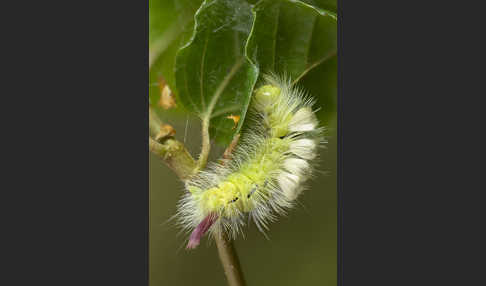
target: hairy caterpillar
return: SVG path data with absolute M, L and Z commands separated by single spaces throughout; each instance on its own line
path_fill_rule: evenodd
M 242 133 L 241 139 L 230 160 L 224 160 L 222 164 L 211 164 L 206 170 L 202 171 L 186 182 L 186 191 L 179 203 L 177 216 L 180 226 L 191 232 L 187 248 L 196 248 L 202 236 L 207 232 L 218 234 L 225 230 L 234 238 L 245 224 L 245 217 L 253 221 L 261 232 L 268 228 L 267 223 L 276 220 L 276 215 L 283 214 L 294 205 L 296 197 L 304 190 L 303 183 L 312 175 L 313 161 L 317 155 L 317 148 L 322 142 L 322 128 L 318 128 L 318 121 L 312 109 L 313 101 L 300 90 L 292 86 L 288 80 L 270 74 L 265 77 L 266 84 L 256 90 L 249 109 L 249 123 Z

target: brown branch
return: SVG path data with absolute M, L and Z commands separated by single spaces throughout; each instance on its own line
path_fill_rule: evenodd
M 154 111 L 150 107 L 149 112 L 149 125 L 150 129 L 149 144 L 149 150 L 161 158 L 177 175 L 182 181 L 186 180 L 195 173 L 197 164 L 194 159 L 186 149 L 184 144 L 174 138 L 175 130 L 169 125 L 165 124 L 164 125 L 156 115 Z
M 174 171 L 181 180 L 186 180 L 192 175 L 193 175 L 196 168 L 196 163 L 192 157 L 185 148 L 183 144 L 175 139 L 171 137 L 166 139 L 162 144 L 149 137 L 149 150 L 163 159 L 166 164 Z
M 229 286 L 246 286 L 243 274 L 236 251 L 231 241 L 227 237 L 224 233 L 220 235 L 216 234 L 214 237 L 218 250 L 218 252 Z

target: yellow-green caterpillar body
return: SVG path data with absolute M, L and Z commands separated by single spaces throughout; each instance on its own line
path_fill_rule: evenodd
M 249 122 L 233 155 L 232 159 L 223 161 L 223 164 L 212 164 L 189 180 L 186 184 L 187 191 L 182 198 L 178 207 L 178 221 L 187 231 L 192 231 L 186 248 L 195 248 L 204 234 L 208 231 L 217 234 L 227 231 L 234 239 L 249 217 L 263 233 L 269 222 L 275 220 L 279 214 L 283 214 L 294 205 L 295 200 L 305 187 L 303 183 L 311 176 L 318 146 L 323 143 L 322 128 L 318 128 L 318 121 L 311 107 L 313 102 L 303 91 L 291 85 L 290 81 L 273 75 L 264 76 L 266 84 L 256 90 L 249 109 Z

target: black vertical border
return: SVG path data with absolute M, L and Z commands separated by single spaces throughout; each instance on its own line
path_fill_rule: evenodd
M 343 71 L 342 66 L 343 58 L 342 45 L 343 34 L 342 23 L 343 19 L 342 10 L 342 5 L 341 0 L 337 0 L 337 30 L 338 28 L 337 39 L 338 48 L 337 55 L 337 86 L 338 84 L 337 93 L 337 142 L 338 140 L 337 149 L 337 237 L 337 283 L 339 286 L 343 285 L 343 268 L 342 259 L 343 247 L 342 238 L 343 218 L 342 214 L 343 210 L 343 198 L 342 194 L 343 188 L 343 172 L 342 167 L 343 159 L 343 136 L 342 138 L 343 130 L 343 103 L 342 99 L 343 95 Z
M 107 2 L 101 1 L 20 3 L 20 7 L 3 9 L 12 19 L 5 20 L 13 38 L 6 34 L 2 41 L 13 49 L 3 54 L 13 62 L 11 67 L 2 62 L 11 77 L 4 82 L 12 85 L 12 90 L 2 93 L 16 103 L 2 103 L 3 111 L 11 110 L 14 114 L 5 121 L 18 134 L 5 136 L 12 139 L 13 144 L 3 149 L 13 157 L 2 179 L 16 179 L 3 189 L 16 198 L 2 199 L 2 210 L 13 229 L 2 228 L 3 237 L 12 239 L 3 244 L 2 257 L 7 268 L 2 272 L 0 285 L 148 285 L 148 132 L 148 0 Z
M 482 158 L 484 125 L 484 104 L 474 102 L 484 98 L 484 77 L 481 69 L 484 65 L 483 20 L 483 9 L 457 4 L 421 2 L 419 6 L 396 2 L 355 2 L 347 8 L 347 31 L 343 29 L 343 1 L 338 1 L 338 209 L 338 283 L 342 286 L 345 263 L 348 285 L 447 285 L 483 285 L 485 280 L 481 266 L 467 255 L 483 256 L 477 250 L 485 244 L 480 232 L 484 223 L 476 211 L 484 209 L 483 200 L 473 197 L 484 189 Z M 148 1 L 116 2 L 87 1 L 66 8 L 65 3 L 41 3 L 36 7 L 19 7 L 20 16 L 8 10 L 16 19 L 8 24 L 9 31 L 20 27 L 19 18 L 26 28 L 2 39 L 14 47 L 7 57 L 15 61 L 7 70 L 12 74 L 20 68 L 28 69 L 4 98 L 20 101 L 3 107 L 18 113 L 4 121 L 18 130 L 11 146 L 3 149 L 16 158 L 7 164 L 5 193 L 19 197 L 4 199 L 7 225 L 3 232 L 8 241 L 2 256 L 7 267 L 1 278 L 11 279 L 20 285 L 38 284 L 63 285 L 147 285 L 148 281 L 148 112 Z M 373 142 L 359 141 L 366 123 L 372 121 L 374 127 Z M 344 90 L 344 36 L 347 42 L 347 82 Z M 459 140 L 450 140 L 457 132 Z M 15 82 L 8 77 L 4 84 Z M 21 134 L 30 126 L 29 134 Z M 347 199 L 344 212 L 344 193 Z M 347 122 L 344 127 L 344 109 Z
M 484 256 L 484 225 L 484 199 L 478 197 L 484 194 L 484 96 L 485 92 L 484 75 L 485 58 L 484 27 L 484 9 L 473 7 L 474 1 L 455 3 L 427 1 L 416 3 L 384 1 L 348 1 L 343 9 L 344 1 L 338 1 L 338 137 L 340 141 L 338 148 L 338 281 L 341 286 L 345 275 L 347 285 L 485 285 L 481 261 Z

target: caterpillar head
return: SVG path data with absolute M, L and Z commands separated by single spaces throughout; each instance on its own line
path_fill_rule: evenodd
M 284 136 L 288 133 L 288 129 L 290 118 L 290 114 L 285 114 L 288 110 L 283 101 L 285 100 L 282 95 L 282 91 L 280 87 L 268 84 L 257 89 L 255 95 L 253 103 L 254 109 L 261 113 L 265 114 L 264 119 L 265 126 L 270 130 L 272 137 L 280 137 Z
M 271 85 L 264 85 L 256 90 L 256 93 L 254 99 L 254 105 L 257 110 L 261 112 L 270 112 L 274 105 L 278 102 L 280 98 L 281 90 L 279 87 Z

